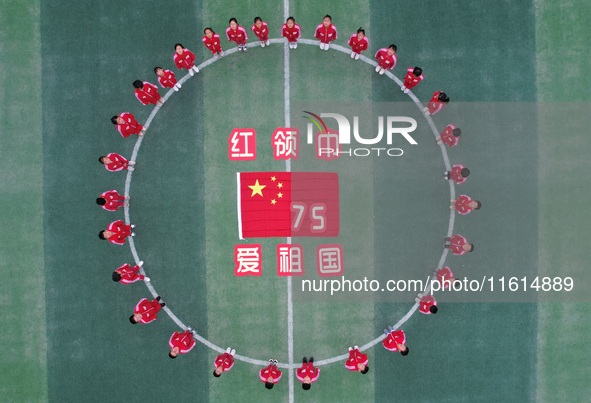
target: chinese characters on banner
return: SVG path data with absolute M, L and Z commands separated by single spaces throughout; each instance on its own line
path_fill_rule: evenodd
M 337 237 L 340 229 L 339 194 L 338 174 L 325 172 L 237 172 L 237 202 L 239 239 L 245 239 L 267 237 Z M 236 244 L 234 248 L 234 276 L 261 276 L 263 267 L 262 262 L 262 248 L 260 244 Z M 276 270 L 278 276 L 303 276 L 305 272 L 304 263 L 304 251 L 300 244 L 281 243 L 276 246 Z M 251 128 L 234 128 L 228 138 L 228 159 L 234 161 L 251 161 L 256 159 L 256 130 Z M 275 130 L 271 137 L 271 144 L 275 160 L 299 159 L 300 135 L 298 128 L 280 128 Z M 321 276 L 335 276 L 342 275 L 344 271 L 342 246 L 336 244 L 318 245 L 315 255 L 317 274 Z M 337 134 L 330 132 L 317 134 L 317 145 L 316 158 L 330 160 L 338 158 L 339 143 Z

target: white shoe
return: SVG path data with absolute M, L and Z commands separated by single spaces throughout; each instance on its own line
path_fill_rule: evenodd
M 355 56 L 355 60 L 358 60 L 360 56 L 360 54 L 356 54 Z
M 194 72 L 192 68 L 190 69 L 189 70 L 189 74 L 192 76 L 194 76 Z
M 230 355 L 234 356 L 236 351 L 237 350 L 233 349 L 230 351 Z
M 130 196 L 124 196 L 125 201 L 126 200 L 129 200 L 130 198 Z
M 174 87 L 173 85 L 173 89 L 176 93 L 177 91 L 178 93 L 179 89 L 176 84 Z
M 124 202 L 123 207 L 129 207 L 129 203 L 128 202 Z
M 247 48 L 245 44 L 243 47 L 243 51 L 246 52 L 247 50 Z
M 227 353 L 230 354 L 232 349 L 230 348 L 232 347 L 228 347 L 226 350 Z
M 379 72 L 381 68 L 379 65 L 378 65 L 375 70 L 377 72 Z
M 352 351 L 354 349 L 352 347 L 348 347 L 348 351 Z
M 265 48 L 263 47 L 265 47 L 265 42 L 263 41 L 260 42 L 261 47 Z
M 356 344 L 354 347 L 354 349 L 359 350 L 359 348 Z
M 165 102 L 161 99 L 157 101 L 157 106 L 161 107 L 164 103 Z
M 131 172 L 135 171 L 134 170 L 134 168 L 130 166 L 128 166 L 127 170 Z
M 408 88 L 404 90 L 404 92 L 405 94 L 409 92 L 409 89 Z
M 135 234 L 133 231 L 130 235 L 132 236 L 130 237 L 134 237 L 135 235 Z
M 268 47 L 270 45 L 270 41 L 268 38 L 265 43 Z
M 142 267 L 144 263 L 144 261 L 140 261 L 138 264 L 139 267 Z
M 219 54 L 218 53 L 215 53 L 213 54 L 214 58 L 217 58 L 215 59 L 219 58 Z
M 383 75 L 385 73 L 385 69 L 381 69 L 379 73 L 381 75 Z
M 145 282 L 150 282 L 151 280 L 149 277 L 145 276 L 144 279 Z
M 321 50 L 324 50 L 324 43 L 320 42 L 320 46 L 319 44 Z
M 293 49 L 296 49 L 298 45 L 297 42 L 294 42 L 293 47 Z
M 324 50 L 328 50 L 330 46 L 329 42 L 328 44 L 327 42 L 324 47 Z
M 194 70 L 196 74 L 197 72 L 198 74 L 199 70 L 197 66 L 193 66 L 193 70 Z
M 355 58 L 355 54 L 357 53 L 353 52 L 352 52 L 350 56 L 353 60 Z
M 128 165 L 132 166 L 135 165 L 135 161 L 131 160 L 133 161 L 129 161 L 128 164 Z
M 130 226 L 132 229 L 135 228 L 135 224 L 131 224 Z
M 403 91 L 407 88 L 404 86 L 405 85 L 401 86 L 401 91 Z
M 293 49 L 293 45 L 292 42 L 288 42 L 289 48 L 292 49 Z
M 224 55 L 224 51 L 223 50 L 219 53 L 221 57 L 222 56 Z

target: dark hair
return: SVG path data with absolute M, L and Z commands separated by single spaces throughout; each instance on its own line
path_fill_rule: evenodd
M 460 173 L 461 176 L 465 178 L 469 176 L 470 174 L 470 170 L 467 168 L 463 168 Z
M 172 352 L 169 352 L 169 356 L 171 359 L 175 359 L 178 355 L 176 356 L 172 355 Z
M 100 197 L 96 199 L 96 202 L 97 204 L 102 206 L 106 204 L 106 200 L 102 197 Z
M 117 121 L 118 115 L 116 115 L 111 118 L 111 122 L 116 125 L 117 123 Z
M 361 26 L 357 31 L 357 33 L 363 33 L 365 36 L 365 31 Z
M 445 92 L 440 92 L 440 94 L 438 96 L 438 100 L 445 103 L 448 103 L 450 99 L 449 98 Z
M 181 48 L 185 49 L 185 47 L 180 43 L 176 43 L 174 46 L 175 51 L 177 47 L 180 46 L 181 46 Z
M 459 137 L 461 134 L 461 129 L 459 128 L 454 128 L 452 131 L 453 136 L 455 137 Z
M 203 34 L 205 34 L 207 30 L 213 31 L 211 32 L 215 34 L 215 30 L 214 32 L 213 29 L 210 27 L 206 27 L 203 32 L 205 33 Z
M 400 352 L 401 354 L 401 355 L 405 356 L 408 355 L 409 351 L 409 349 L 407 346 L 405 350 Z
M 329 18 L 332 23 L 332 17 L 331 16 L 327 14 L 327 15 L 324 16 L 323 19 Z
M 470 244 L 471 248 L 470 248 L 469 252 L 473 252 L 475 247 L 474 244 Z
M 229 24 L 232 22 L 236 22 L 234 23 L 238 24 L 238 22 L 236 18 L 232 17 L 231 19 L 230 17 Z
M 129 319 L 132 324 L 137 324 L 137 323 L 134 318 L 134 315 L 131 315 Z
M 216 377 L 220 377 L 221 373 L 219 375 L 216 371 L 215 369 L 213 372 L 213 376 Z
M 121 280 L 122 276 L 118 273 L 115 270 L 112 274 L 112 280 L 115 282 L 119 282 Z
M 305 390 L 309 390 L 311 386 L 311 384 L 307 383 L 302 383 L 302 388 Z
M 481 202 L 479 201 L 475 201 L 477 204 L 477 206 L 473 209 L 477 210 L 481 208 Z
M 261 17 L 258 17 L 258 16 L 254 18 L 254 23 L 256 23 L 258 21 L 262 21 Z
M 421 68 L 417 66 L 418 67 L 414 67 L 413 72 L 414 75 L 418 77 L 419 76 L 422 74 L 422 70 Z
M 99 235 L 98 235 L 100 239 L 104 240 L 107 238 L 104 235 L 105 230 L 103 230 L 99 232 Z
M 295 23 L 295 21 L 294 17 L 291 16 L 287 18 L 286 21 L 287 23 L 290 19 L 291 20 Z
M 104 158 L 107 156 L 100 156 L 98 159 L 98 161 L 102 164 L 104 164 L 103 159 Z
M 438 311 L 438 307 L 436 305 L 432 305 L 429 309 L 430 313 L 432 314 L 436 314 Z
M 396 53 L 397 49 L 397 46 L 394 44 L 390 44 L 388 48 L 390 48 L 394 50 Z
M 364 369 L 361 371 L 360 370 L 361 374 L 366 374 L 369 370 L 369 366 L 366 365 Z
M 157 72 L 158 69 L 162 69 L 163 71 L 163 68 L 159 66 L 155 66 L 157 67 L 154 67 L 154 73 L 158 73 Z
M 265 387 L 270 390 L 271 389 L 273 388 L 274 384 L 273 382 L 267 382 L 269 381 L 265 382 Z
M 134 87 L 139 89 L 143 88 L 143 82 L 139 80 L 135 80 L 133 83 L 133 85 Z

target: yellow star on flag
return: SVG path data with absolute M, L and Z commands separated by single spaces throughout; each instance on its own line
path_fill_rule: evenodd
M 272 176 L 271 179 L 271 181 L 275 182 L 276 181 L 276 177 L 274 176 Z
M 278 183 L 278 188 L 282 188 L 283 186 L 283 184 L 282 183 Z
M 254 185 L 249 185 L 248 187 L 253 190 L 252 191 L 251 197 L 255 196 L 257 194 L 263 197 L 262 190 L 267 186 L 265 185 L 260 185 L 258 179 L 257 179 Z
M 283 197 L 283 193 L 279 192 L 277 195 L 278 198 L 282 198 Z
M 271 202 L 272 205 L 275 205 L 276 204 L 276 200 L 274 199 L 272 199 Z

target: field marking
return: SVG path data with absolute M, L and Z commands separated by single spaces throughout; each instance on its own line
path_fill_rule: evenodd
M 300 367 L 293 363 L 293 351 L 290 356 L 288 353 L 288 363 L 278 363 L 277 367 L 288 369 L 290 373 L 290 399 L 293 399 L 293 383 L 292 370 Z M 224 52 L 224 56 L 209 59 L 197 66 L 200 70 L 230 55 L 238 52 L 236 47 Z M 237 354 L 233 357 L 237 360 L 259 366 L 267 366 L 269 361 L 255 359 Z M 392 328 L 399 329 L 414 313 L 418 308 L 418 303 L 415 302 L 410 309 Z M 348 353 L 317 361 L 316 366 L 326 365 L 348 359 Z M 225 350 L 196 333 L 194 338 L 216 352 L 223 353 Z M 167 314 L 181 329 L 186 330 L 187 326 L 166 306 L 163 309 Z M 288 44 L 284 38 L 270 39 L 270 43 L 275 44 L 279 43 L 284 45 L 284 60 L 289 61 L 289 49 L 285 55 Z M 371 348 L 387 337 L 383 334 L 360 347 L 361 351 Z M 451 167 L 446 148 L 443 144 L 439 144 L 442 154 L 446 170 L 450 171 Z M 150 124 L 162 106 L 155 106 L 144 125 L 147 133 Z M 130 160 L 135 161 L 144 136 L 138 136 Z M 132 237 L 127 237 L 134 260 L 137 264 L 140 260 Z M 452 236 L 455 220 L 455 211 L 450 209 L 450 218 L 448 227 L 447 236 Z M 132 175 L 132 171 L 127 171 L 124 194 L 129 197 Z M 439 134 L 431 116 L 423 113 L 436 139 Z M 434 273 L 442 268 L 449 251 L 444 247 L 440 260 Z M 291 296 L 291 277 L 288 277 L 288 334 L 290 326 L 289 316 Z M 413 92 L 409 91 L 408 95 L 422 112 L 423 105 Z M 334 44 L 329 48 L 350 55 L 350 49 Z M 300 38 L 298 42 L 304 44 L 318 46 L 320 41 Z M 386 71 L 385 75 L 392 80 L 399 86 L 403 84 L 401 80 L 390 72 Z M 375 67 L 378 63 L 361 54 L 360 60 Z M 149 282 L 145 284 L 153 297 L 159 296 L 153 285 Z M 125 206 L 124 211 L 125 224 L 130 224 L 129 206 Z M 449 180 L 450 192 L 450 197 L 455 200 L 455 187 L 453 181 Z M 188 73 L 178 81 L 182 85 L 192 77 Z M 176 92 L 171 89 L 162 97 L 166 101 Z M 291 345 L 293 349 L 293 305 L 291 311 L 291 322 L 292 336 Z M 256 47 L 260 46 L 258 41 L 249 43 L 246 47 Z M 291 167 L 286 160 L 286 170 Z M 142 266 L 140 273 L 146 274 Z M 429 284 L 424 292 L 429 292 Z M 289 115 L 286 105 L 285 114 Z M 288 243 L 291 243 L 291 238 L 288 238 Z M 289 67 L 286 68 L 289 74 Z M 290 344 L 288 339 L 288 349 Z

